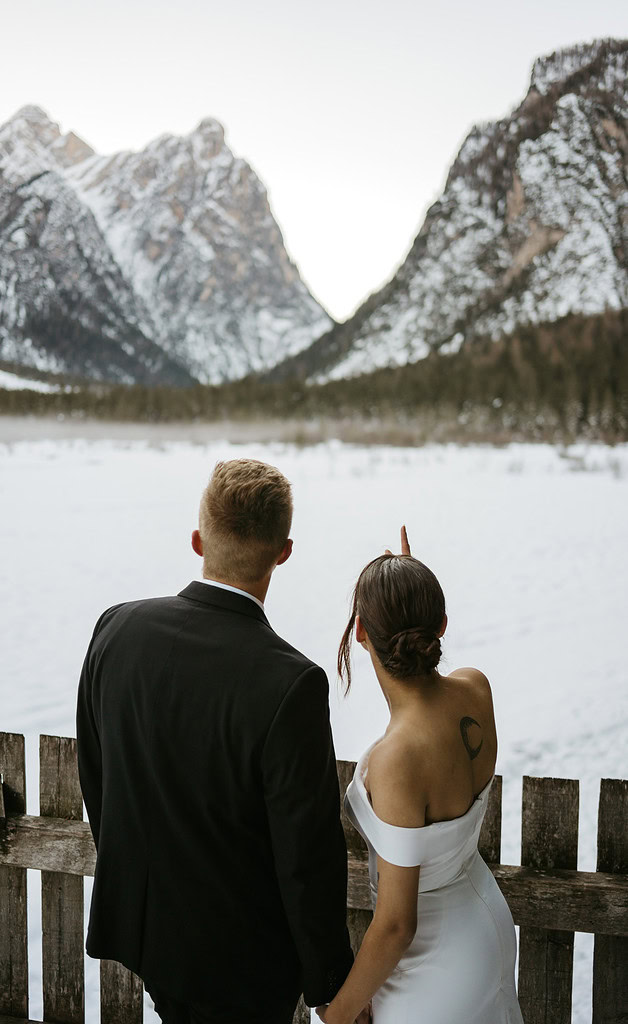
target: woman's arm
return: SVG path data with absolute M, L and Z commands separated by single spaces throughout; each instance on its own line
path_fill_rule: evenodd
M 420 867 L 404 868 L 393 865 L 378 857 L 378 894 L 376 910 L 348 977 L 337 995 L 325 1010 L 318 1010 L 319 1017 L 328 1024 L 352 1024 L 377 990 L 391 974 L 415 935 L 417 919 L 417 899 Z
M 328 1024 L 352 1024 L 377 990 L 391 974 L 416 934 L 420 866 L 400 867 L 378 857 L 378 893 L 375 913 L 347 979 L 328 1007 L 318 1009 L 319 1017 Z M 425 802 L 416 787 L 416 774 L 408 772 L 408 759 L 404 750 L 382 742 L 371 755 L 368 772 L 372 806 L 379 818 L 391 824 L 406 827 L 419 827 L 425 824 Z

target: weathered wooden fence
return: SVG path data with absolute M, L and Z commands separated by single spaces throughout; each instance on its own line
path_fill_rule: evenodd
M 571 780 L 523 777 L 522 867 L 501 865 L 501 777 L 495 779 L 480 840 L 480 851 L 491 868 L 521 929 L 518 984 L 525 1024 L 570 1024 L 574 931 L 595 933 L 593 976 L 593 1024 L 625 1024 L 628 1020 L 628 781 L 602 780 L 599 803 L 597 872 L 577 872 L 578 782 Z M 42 900 L 42 969 L 44 1020 L 61 1024 L 84 1024 L 84 955 L 83 876 L 94 874 L 95 852 L 88 824 L 82 821 L 82 802 L 77 772 L 75 739 L 46 736 L 40 737 L 40 816 L 25 815 L 25 768 L 24 737 L 0 732 L 0 1024 L 28 1023 L 29 998 L 28 983 L 26 869 L 41 870 Z M 100 961 L 100 1024 L 140 1024 L 143 1017 L 143 990 L 141 980 L 116 963 Z M 349 857 L 348 915 L 352 940 L 357 947 L 372 916 L 366 850 L 360 836 L 344 821 Z M 351 762 L 337 763 L 343 794 L 355 770 Z M 309 1020 L 309 1012 L 301 1004 L 295 1016 L 295 1024 Z

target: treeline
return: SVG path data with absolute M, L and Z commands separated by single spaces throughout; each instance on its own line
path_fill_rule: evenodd
M 218 387 L 196 385 L 178 388 L 90 384 L 73 391 L 45 394 L 21 391 L 0 391 L 0 413 L 82 416 L 106 419 L 161 422 L 277 419 L 310 420 L 314 418 L 374 421 L 383 419 L 405 425 L 426 416 L 433 422 L 442 418 L 458 424 L 460 437 L 480 425 L 487 436 L 558 440 L 586 437 L 615 442 L 628 439 L 628 310 L 589 317 L 571 315 L 551 325 L 521 328 L 513 335 L 497 341 L 481 339 L 448 356 L 435 353 L 415 364 L 377 371 L 362 377 L 313 385 L 297 379 L 275 380 L 256 375 Z

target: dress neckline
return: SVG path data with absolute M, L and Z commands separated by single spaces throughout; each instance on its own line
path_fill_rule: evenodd
M 430 823 L 426 825 L 413 827 L 399 826 L 383 821 L 376 813 L 373 807 L 363 778 L 368 765 L 368 758 L 373 748 L 383 737 L 379 737 L 365 750 L 357 764 L 353 779 L 370 813 L 380 825 L 393 829 L 400 829 L 406 832 L 415 832 L 449 827 L 457 825 L 469 816 L 484 800 L 490 789 L 495 777 L 495 772 L 480 792 L 474 798 L 470 806 L 463 814 L 453 818 Z

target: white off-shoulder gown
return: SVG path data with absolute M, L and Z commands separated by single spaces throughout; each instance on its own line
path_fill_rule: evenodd
M 420 865 L 417 928 L 413 941 L 395 969 L 373 998 L 373 1024 L 523 1024 L 515 986 L 516 937 L 511 912 L 492 874 L 477 850 L 478 839 L 486 809 L 492 778 L 463 816 L 414 829 L 386 824 L 376 815 L 363 782 L 371 746 L 361 757 L 345 798 L 346 814 L 368 845 L 370 880 L 374 906 L 377 896 L 377 854 L 389 863 L 407 867 Z

